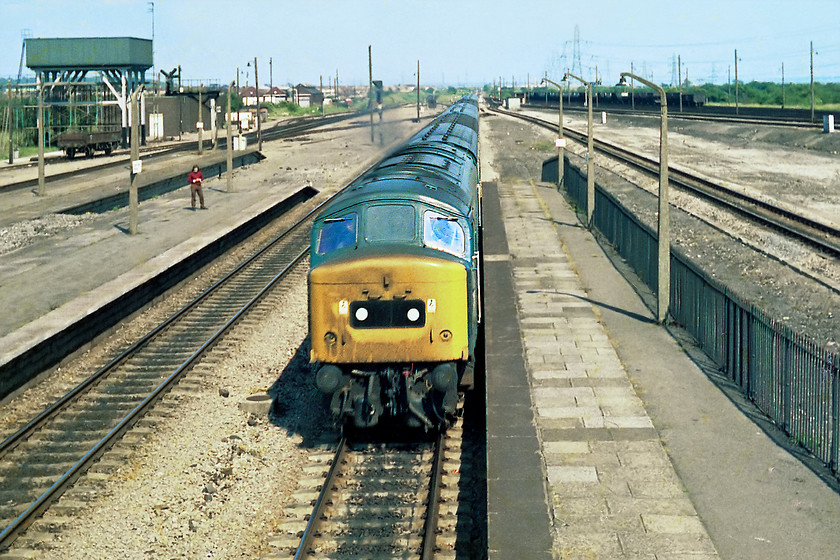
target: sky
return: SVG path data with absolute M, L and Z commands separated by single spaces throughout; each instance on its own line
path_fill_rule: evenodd
M 620 72 L 630 71 L 661 84 L 676 84 L 678 54 L 681 61 L 681 75 L 694 83 L 725 83 L 734 77 L 736 48 L 739 81 L 781 81 L 782 64 L 786 82 L 808 82 L 810 44 L 813 40 L 815 79 L 822 82 L 840 82 L 840 3 L 836 0 L 738 0 L 670 1 L 506 0 L 273 0 L 0 0 L 0 79 L 18 76 L 22 37 L 135 37 L 151 39 L 154 30 L 154 70 L 182 67 L 182 78 L 187 81 L 225 83 L 235 79 L 239 68 L 241 84 L 253 84 L 252 62 L 256 56 L 261 84 L 329 83 L 338 71 L 340 84 L 368 84 L 368 45 L 372 47 L 373 75 L 388 85 L 414 82 L 418 59 L 422 85 L 481 85 L 502 79 L 504 85 L 535 83 L 545 75 L 558 82 L 567 68 L 587 80 L 594 80 L 596 71 L 604 86 L 617 83 Z

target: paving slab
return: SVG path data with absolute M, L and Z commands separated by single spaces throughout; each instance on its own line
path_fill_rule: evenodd
M 486 275 L 488 462 L 488 489 L 490 558 L 523 557 L 510 527 L 499 527 L 500 517 L 493 514 L 511 505 L 506 482 L 519 481 L 519 495 L 530 500 L 530 531 L 541 537 L 548 522 L 553 558 L 653 559 L 675 553 L 716 558 L 716 547 L 691 502 L 630 379 L 571 262 L 534 184 L 495 182 L 485 184 L 485 229 L 504 227 L 506 243 L 494 242 L 484 248 L 491 256 L 507 250 L 510 259 L 492 261 Z M 539 456 L 539 479 L 534 478 L 533 453 Z M 508 296 L 516 301 L 515 323 L 510 314 Z M 502 361 L 507 378 L 495 372 Z M 517 328 L 519 340 L 513 339 L 512 327 Z M 546 517 L 541 512 L 548 503 L 550 512 Z M 618 500 L 612 510 L 609 499 Z M 517 422 L 510 416 L 522 414 Z

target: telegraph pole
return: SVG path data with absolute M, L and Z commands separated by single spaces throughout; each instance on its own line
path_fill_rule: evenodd
M 374 142 L 374 125 L 373 106 L 373 102 L 372 65 L 372 61 L 371 44 L 368 48 L 369 62 L 369 89 L 368 94 L 369 102 L 368 106 L 370 113 L 370 132 L 371 142 Z
M 631 64 L 631 106 L 632 110 L 635 110 L 634 84 L 634 82 L 635 78 L 633 77 L 634 73 L 634 66 L 632 61 Z
M 727 77 L 728 75 L 728 82 L 727 80 L 728 85 L 727 104 L 731 106 L 731 64 L 728 68 Z
M 739 112 L 739 98 L 738 75 L 738 62 L 737 49 L 734 50 L 735 56 L 735 100 L 736 116 Z
M 8 102 L 8 115 L 7 126 L 9 133 L 9 157 L 8 162 L 11 166 L 14 160 L 13 143 L 12 139 L 13 137 L 13 128 L 12 105 L 12 91 L 11 80 L 7 84 Z
M 679 111 L 681 112 L 683 111 L 682 94 L 682 88 L 681 65 L 681 55 L 678 55 L 678 81 L 679 103 Z
M 232 91 L 235 83 L 232 81 L 229 86 L 227 98 L 226 125 L 226 133 L 227 145 L 226 143 L 227 169 L 226 177 L 227 183 L 227 192 L 233 192 L 232 180 L 233 164 L 232 152 L 233 148 L 232 143 L 232 124 L 231 103 Z
M 784 67 L 784 63 L 783 61 L 781 66 L 782 88 L 782 101 L 781 108 L 784 109 L 785 107 L 785 86 Z
M 814 54 L 813 47 L 813 40 L 810 43 L 810 99 L 811 121 L 812 123 L 814 121 L 815 113 L 815 103 L 814 80 L 814 67 L 813 58 Z
M 258 150 L 262 152 L 261 122 L 260 105 L 259 84 L 258 80 L 257 61 L 257 57 L 254 57 L 255 85 L 256 89 L 257 109 L 257 132 Z
M 271 56 L 269 60 L 270 72 L 270 91 L 273 90 L 273 59 Z
M 420 62 L 418 58 L 417 65 L 417 81 L 416 98 L 417 118 L 417 122 L 420 123 Z

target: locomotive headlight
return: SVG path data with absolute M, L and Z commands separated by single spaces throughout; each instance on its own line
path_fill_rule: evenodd
M 406 315 L 407 319 L 412 322 L 416 322 L 420 317 L 420 311 L 416 308 L 411 308 L 407 311 Z
M 331 346 L 335 344 L 337 340 L 337 336 L 335 333 L 330 331 L 331 332 L 327 332 L 324 336 L 324 340 L 326 344 Z
M 368 317 L 369 313 L 367 309 L 363 307 L 358 307 L 355 312 L 355 319 L 361 322 L 365 321 Z

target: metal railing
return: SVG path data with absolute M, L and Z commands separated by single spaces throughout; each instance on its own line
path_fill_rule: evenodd
M 793 441 L 811 453 L 838 475 L 840 457 L 840 355 L 828 351 L 810 337 L 795 332 L 754 305 L 744 301 L 718 280 L 712 278 L 672 246 L 670 315 L 696 339 L 703 350 L 758 408 L 777 424 Z M 593 224 L 652 291 L 657 289 L 656 266 L 657 244 L 656 234 L 612 196 L 597 185 Z M 566 160 L 564 173 L 567 194 L 580 209 L 585 206 L 586 180 L 584 174 Z

